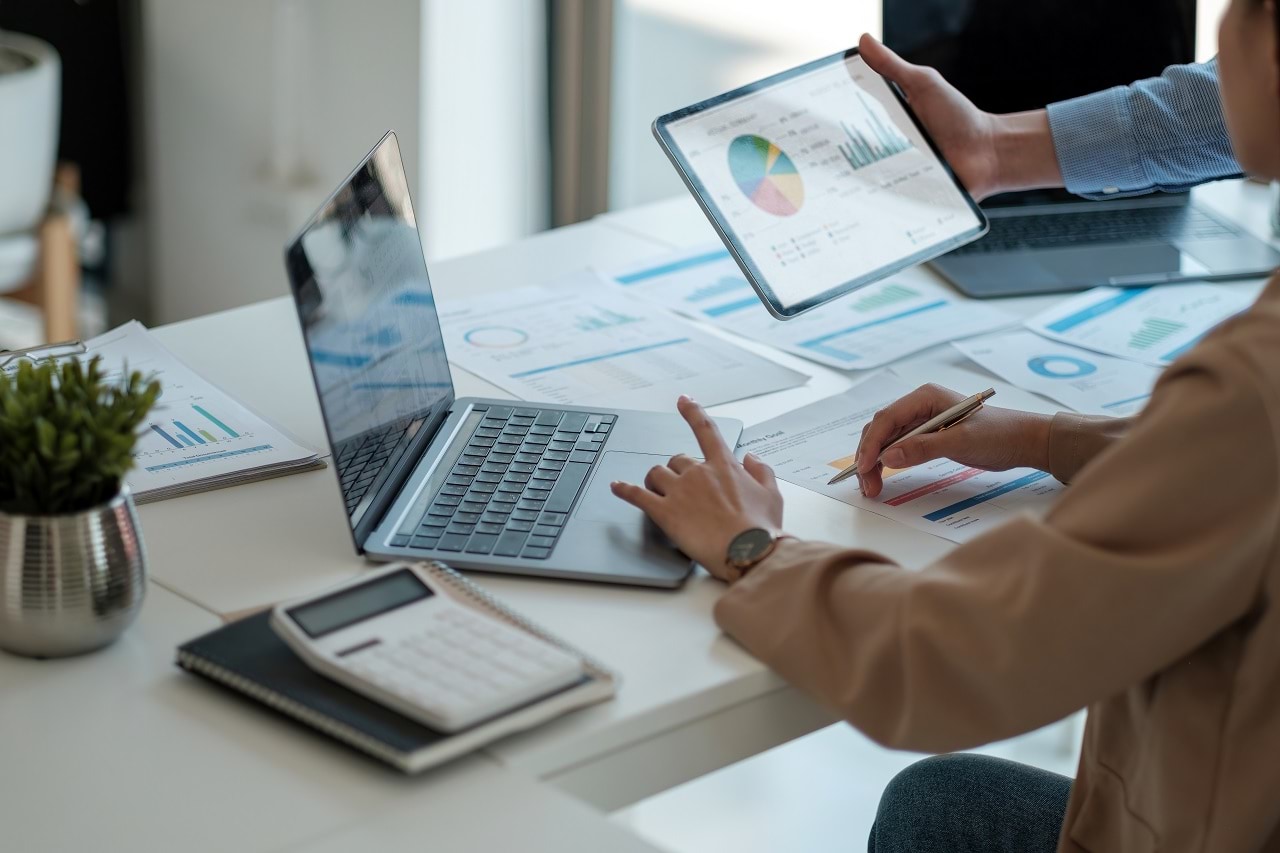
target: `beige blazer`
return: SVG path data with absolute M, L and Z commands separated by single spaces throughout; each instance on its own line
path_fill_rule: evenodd
M 1145 411 L 1134 419 L 1110 420 L 1060 414 L 1051 430 L 1051 473 L 1070 487 L 1045 521 L 1021 518 L 963 546 L 921 571 L 903 570 L 881 555 L 811 542 L 783 541 L 775 553 L 726 591 L 714 611 L 720 626 L 760 659 L 885 746 L 935 752 L 961 750 L 1029 731 L 1088 706 L 1084 748 L 1059 847 L 1059 851 L 1280 851 L 1280 280 L 1273 280 L 1251 310 L 1219 328 L 1165 373 Z

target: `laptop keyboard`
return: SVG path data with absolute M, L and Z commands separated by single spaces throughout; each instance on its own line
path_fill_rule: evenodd
M 1188 206 L 1133 208 L 992 218 L 990 232 L 984 238 L 950 253 L 956 255 L 1011 251 L 1026 249 L 1071 248 L 1086 245 L 1161 240 L 1219 239 L 1240 236 L 1238 230 L 1199 210 Z
M 543 560 L 550 556 L 577 497 L 616 419 L 615 415 L 489 406 L 417 527 L 405 526 L 391 539 L 391 546 Z
M 384 430 L 353 438 L 338 449 L 335 462 L 348 515 L 352 514 L 387 462 L 408 426 L 397 424 Z

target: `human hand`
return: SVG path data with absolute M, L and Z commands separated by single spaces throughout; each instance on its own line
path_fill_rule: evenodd
M 934 69 L 909 63 L 869 35 L 862 35 L 859 46 L 860 53 L 871 68 L 899 86 L 945 158 L 971 195 L 978 200 L 1003 192 L 1064 186 L 1046 110 L 1000 115 L 985 112 L 949 83 Z
M 732 580 L 736 573 L 726 563 L 729 544 L 739 534 L 754 527 L 778 531 L 783 521 L 783 500 L 770 467 L 750 454 L 740 465 L 703 408 L 688 397 L 680 397 L 677 408 L 693 430 L 705 460 L 701 462 L 684 455 L 675 456 L 665 465 L 654 466 L 646 477 L 644 487 L 616 481 L 610 485 L 614 494 L 645 512 L 683 552 L 721 580 Z
M 883 489 L 882 471 L 885 467 L 895 469 L 911 467 L 938 458 L 946 458 L 971 467 L 995 471 L 1019 467 L 1033 467 L 1047 471 L 1050 416 L 1016 410 L 985 406 L 951 428 L 910 438 L 886 451 L 886 447 L 903 435 L 965 399 L 963 395 L 946 388 L 933 384 L 920 387 L 877 413 L 863 429 L 858 449 L 858 461 L 862 493 L 868 497 L 877 497 Z M 883 453 L 881 464 L 875 461 Z
M 932 68 L 911 64 L 870 35 L 862 35 L 858 51 L 873 70 L 897 84 L 903 91 L 914 110 L 963 184 L 975 198 L 981 199 L 998 191 L 999 166 L 996 143 L 996 116 L 981 110 Z

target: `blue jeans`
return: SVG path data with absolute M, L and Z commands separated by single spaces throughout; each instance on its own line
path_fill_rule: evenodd
M 955 754 L 931 757 L 918 762 L 898 774 L 884 790 L 869 840 L 868 853 L 1053 853 L 1057 847 L 1071 789 L 1072 779 L 1006 760 L 977 755 Z

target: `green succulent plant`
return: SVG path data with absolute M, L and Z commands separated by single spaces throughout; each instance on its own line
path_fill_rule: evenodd
M 13 373 L 0 372 L 0 513 L 38 515 L 78 512 L 100 505 L 115 496 L 133 463 L 132 455 L 139 428 L 161 393 L 160 383 L 135 371 L 114 381 L 105 380 L 99 357 L 85 364 L 77 359 L 62 363 L 22 361 Z

